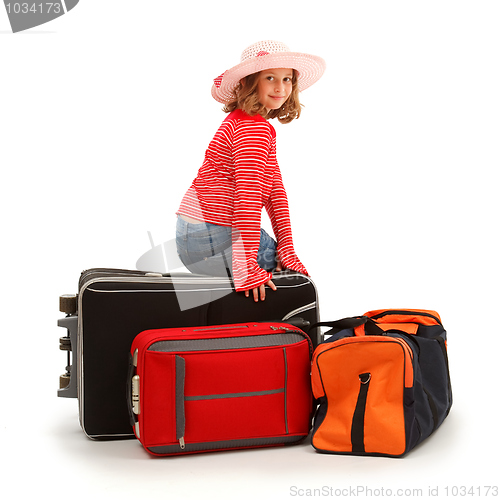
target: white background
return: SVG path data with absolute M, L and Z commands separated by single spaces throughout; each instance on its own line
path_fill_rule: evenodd
M 327 497 L 331 488 L 367 487 L 377 491 L 420 488 L 426 497 L 430 488 L 452 486 L 482 487 L 500 483 L 492 453 L 498 449 L 497 387 L 498 309 L 498 181 L 500 122 L 500 5 L 495 1 L 330 1 L 286 2 L 82 0 L 67 16 L 25 32 L 12 35 L 6 13 L 0 8 L 0 140 L 2 241 L 0 446 L 5 463 L 0 470 L 2 489 L 13 499 L 49 491 L 53 498 L 88 498 L 99 493 L 122 499 L 154 494 L 160 498 L 285 498 L 316 493 Z M 174 238 L 175 210 L 202 161 L 205 148 L 225 115 L 210 95 L 211 80 L 239 61 L 242 49 L 261 38 L 284 41 L 293 50 L 323 55 L 329 66 L 322 80 L 303 93 L 304 114 L 288 126 L 277 123 L 278 157 L 288 192 L 296 250 L 318 286 L 322 320 L 333 320 L 386 306 L 437 309 L 447 329 L 451 372 L 455 399 L 451 414 L 437 433 L 403 459 L 318 455 L 308 443 L 291 448 L 229 452 L 163 459 L 152 459 L 136 441 L 94 442 L 87 439 L 79 427 L 76 400 L 57 399 L 58 377 L 64 370 L 65 354 L 58 350 L 58 295 L 75 292 L 80 271 L 93 267 L 135 267 L 136 260 L 149 248 L 148 230 L 157 243 Z

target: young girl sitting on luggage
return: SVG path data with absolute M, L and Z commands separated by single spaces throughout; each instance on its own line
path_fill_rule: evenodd
M 287 197 L 276 157 L 276 132 L 267 119 L 276 118 L 285 124 L 300 116 L 299 92 L 314 84 L 324 74 L 325 62 L 319 57 L 290 51 L 286 45 L 273 41 L 256 42 L 242 53 L 241 62 L 214 80 L 212 96 L 224 105 L 224 111 L 229 113 L 206 150 L 204 162 L 191 186 L 185 195 L 177 212 L 176 242 L 180 259 L 191 272 L 216 276 L 232 275 L 236 291 L 244 291 L 247 297 L 252 293 L 255 301 L 265 300 L 265 285 L 276 291 L 272 278 L 272 270 L 290 269 L 307 275 L 306 269 L 295 254 L 293 243 Z M 261 228 L 261 213 L 264 206 L 269 216 L 277 242 Z

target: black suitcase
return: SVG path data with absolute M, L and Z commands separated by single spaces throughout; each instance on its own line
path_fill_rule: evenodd
M 315 347 L 321 340 L 319 327 L 309 331 L 309 326 L 320 321 L 316 287 L 309 277 L 293 272 L 277 273 L 272 277 L 278 291 L 267 290 L 265 301 L 256 304 L 251 296 L 247 298 L 243 293 L 236 293 L 229 278 L 203 276 L 186 273 L 164 274 L 112 269 L 91 269 L 82 273 L 78 287 L 78 294 L 74 296 L 61 296 L 61 310 L 68 315 L 57 323 L 68 331 L 60 340 L 60 348 L 68 352 L 68 365 L 62 377 L 58 397 L 78 397 L 80 423 L 85 434 L 91 439 L 122 439 L 134 437 L 130 423 L 127 404 L 127 378 L 130 346 L 136 335 L 144 330 L 177 327 L 205 326 L 246 322 L 279 321 L 295 324 L 309 335 Z

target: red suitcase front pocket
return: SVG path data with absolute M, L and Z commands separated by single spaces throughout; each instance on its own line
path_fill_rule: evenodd
M 148 383 L 143 385 L 144 403 L 143 430 L 145 447 L 178 446 L 181 453 L 187 443 L 214 443 L 235 441 L 288 435 L 287 404 L 287 368 L 286 349 L 280 346 L 234 351 L 204 351 L 180 353 L 147 352 L 145 379 Z
M 186 364 L 185 393 L 186 442 L 205 442 L 274 436 L 287 434 L 285 401 L 286 381 L 286 360 L 283 348 L 265 349 L 260 348 L 238 352 L 189 353 L 185 356 Z

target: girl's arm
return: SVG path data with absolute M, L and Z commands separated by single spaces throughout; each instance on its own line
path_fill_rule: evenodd
M 308 275 L 307 270 L 298 258 L 294 250 L 289 212 L 289 207 L 286 192 L 283 184 L 280 170 L 277 166 L 273 179 L 273 186 L 271 194 L 265 206 L 270 218 L 272 224 L 273 230 L 278 242 L 277 248 L 279 261 L 284 269 L 291 269 L 304 274 Z

